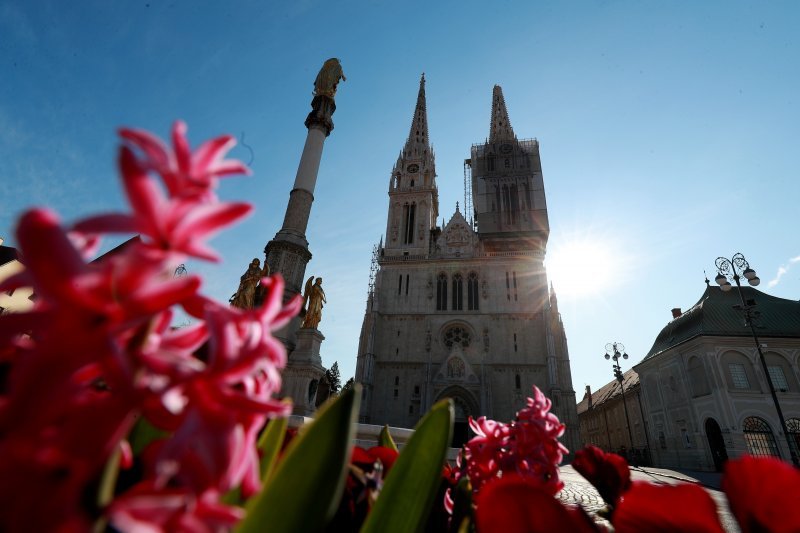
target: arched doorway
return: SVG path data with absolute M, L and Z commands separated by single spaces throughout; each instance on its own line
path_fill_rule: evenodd
M 724 463 L 728 458 L 727 452 L 723 436 L 720 427 L 714 418 L 710 418 L 706 420 L 705 426 L 705 430 L 715 467 L 716 471 L 722 471 Z
M 450 397 L 453 401 L 454 405 L 454 418 L 453 439 L 451 445 L 453 447 L 459 448 L 465 444 L 471 437 L 468 421 L 470 416 L 476 417 L 478 412 L 478 406 L 476 401 L 471 393 L 462 387 L 458 386 L 449 386 L 438 396 L 437 400 Z

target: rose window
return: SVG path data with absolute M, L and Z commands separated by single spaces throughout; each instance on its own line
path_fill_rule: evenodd
M 451 347 L 455 344 L 460 344 L 464 348 L 469 347 L 471 339 L 469 332 L 461 326 L 456 326 L 447 330 L 444 335 L 444 342 L 447 347 Z

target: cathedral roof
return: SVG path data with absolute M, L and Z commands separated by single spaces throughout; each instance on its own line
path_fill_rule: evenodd
M 499 85 L 495 85 L 493 91 L 493 96 L 491 118 L 489 142 L 492 143 L 505 140 L 512 141 L 516 139 L 515 135 L 509 120 L 508 113 L 504 99 L 502 89 Z
M 724 292 L 718 287 L 709 285 L 700 299 L 695 305 L 672 320 L 662 329 L 644 360 L 651 358 L 677 345 L 699 336 L 736 336 L 751 337 L 750 329 L 745 325 L 743 312 L 733 308 L 742 303 L 737 289 Z M 756 306 L 754 310 L 756 331 L 759 336 L 768 337 L 800 337 L 800 302 L 772 296 L 750 287 L 742 287 L 745 301 L 754 300 Z

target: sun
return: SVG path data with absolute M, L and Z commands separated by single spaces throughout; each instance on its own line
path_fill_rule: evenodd
M 579 238 L 571 238 L 556 244 L 547 252 L 546 265 L 547 273 L 558 295 L 575 299 L 594 296 L 608 288 L 614 282 L 615 260 L 612 244 L 607 240 L 584 237 Z

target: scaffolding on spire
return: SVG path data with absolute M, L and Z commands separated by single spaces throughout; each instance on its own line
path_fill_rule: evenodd
M 379 266 L 380 251 L 382 247 L 382 241 L 381 244 L 374 244 L 373 249 L 371 263 L 370 268 L 368 286 L 368 292 L 367 299 L 370 303 L 374 294 L 375 282 L 377 273 Z
M 472 201 L 472 182 L 471 163 L 471 159 L 464 159 L 464 213 L 465 217 L 469 222 L 473 230 L 477 230 L 474 220 L 474 213 Z

